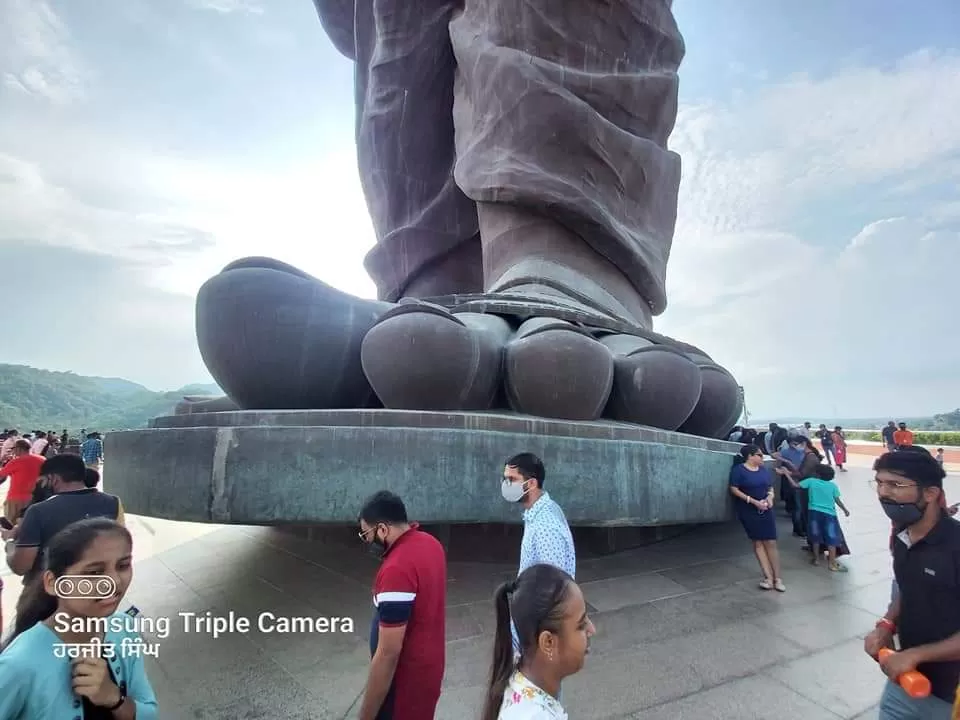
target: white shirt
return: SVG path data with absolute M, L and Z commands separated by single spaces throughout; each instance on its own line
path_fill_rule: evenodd
M 574 543 L 569 525 L 560 506 L 550 498 L 549 492 L 544 491 L 539 499 L 523 513 L 524 530 L 521 542 L 520 564 L 518 574 L 535 564 L 547 564 L 559 568 L 575 579 L 576 560 Z M 519 656 L 520 648 L 518 635 L 514 624 L 511 620 L 511 627 L 515 656 Z
M 504 692 L 503 700 L 498 716 L 498 720 L 567 720 L 568 716 L 557 699 L 547 693 L 532 683 L 520 671 L 515 671 L 512 676 Z

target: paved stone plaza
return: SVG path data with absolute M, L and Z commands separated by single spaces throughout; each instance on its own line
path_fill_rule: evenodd
M 853 515 L 843 523 L 853 554 L 847 575 L 809 566 L 784 517 L 781 524 L 786 594 L 756 590 L 759 570 L 738 524 L 700 528 L 682 537 L 634 551 L 580 562 L 577 573 L 598 630 L 584 671 L 564 683 L 564 701 L 571 718 L 726 719 L 734 720 L 872 718 L 884 680 L 875 664 L 862 653 L 862 638 L 886 606 L 891 578 L 887 521 L 876 504 L 865 459 L 838 480 Z M 158 640 L 159 656 L 148 668 L 165 718 L 341 718 L 354 716 L 367 671 L 370 588 L 377 563 L 358 546 L 311 543 L 267 528 L 202 526 L 131 517 L 138 559 L 129 599 L 148 617 L 174 617 L 181 611 L 253 617 L 266 610 L 283 617 L 350 616 L 356 621 L 354 634 L 281 634 L 185 635 L 176 623 L 169 638 Z M 498 583 L 515 575 L 515 566 L 452 562 L 449 566 L 447 671 L 438 719 L 477 718 L 488 665 L 494 618 L 491 596 Z M 5 618 L 10 618 L 17 579 L 6 577 Z M 948 499 L 960 493 L 960 482 L 949 477 Z

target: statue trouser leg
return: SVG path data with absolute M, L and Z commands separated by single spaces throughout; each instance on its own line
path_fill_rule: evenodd
M 394 301 L 400 297 L 481 291 L 482 280 L 476 206 L 454 183 L 455 143 L 452 111 L 455 64 L 448 31 L 449 20 L 459 3 L 449 0 L 356 0 L 356 77 L 357 141 L 360 177 L 379 242 L 369 255 L 365 263 L 384 300 Z
M 487 291 L 536 285 L 540 277 L 554 290 L 585 298 L 621 316 L 629 317 L 649 328 L 651 317 L 666 308 L 664 279 L 676 218 L 681 158 L 665 148 L 677 114 L 678 68 L 685 49 L 667 0 L 620 0 L 614 3 L 578 3 L 553 0 L 466 0 L 465 9 L 450 22 L 451 37 L 458 64 L 454 106 L 458 159 L 455 172 L 459 186 L 478 203 Z

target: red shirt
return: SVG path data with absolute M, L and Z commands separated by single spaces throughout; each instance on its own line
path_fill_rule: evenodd
M 31 500 L 33 491 L 39 477 L 40 469 L 47 458 L 38 455 L 26 454 L 12 459 L 0 469 L 0 477 L 10 476 L 10 485 L 7 495 L 7 500 L 11 501 L 22 502 Z
M 378 644 L 380 627 L 406 626 L 403 644 L 390 690 L 378 715 L 378 720 L 421 720 L 434 717 L 440 694 L 445 665 L 445 641 L 446 560 L 444 548 L 435 537 L 418 529 L 418 523 L 411 523 L 411 529 L 399 537 L 386 553 L 375 580 L 373 590 L 375 610 L 371 627 L 370 643 L 371 657 L 375 652 Z

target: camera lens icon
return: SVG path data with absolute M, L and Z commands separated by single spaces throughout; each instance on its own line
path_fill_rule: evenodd
M 116 592 L 117 588 L 115 580 L 111 576 L 101 575 L 87 576 L 67 575 L 55 579 L 54 590 L 57 597 L 65 599 L 104 599 L 112 597 Z

